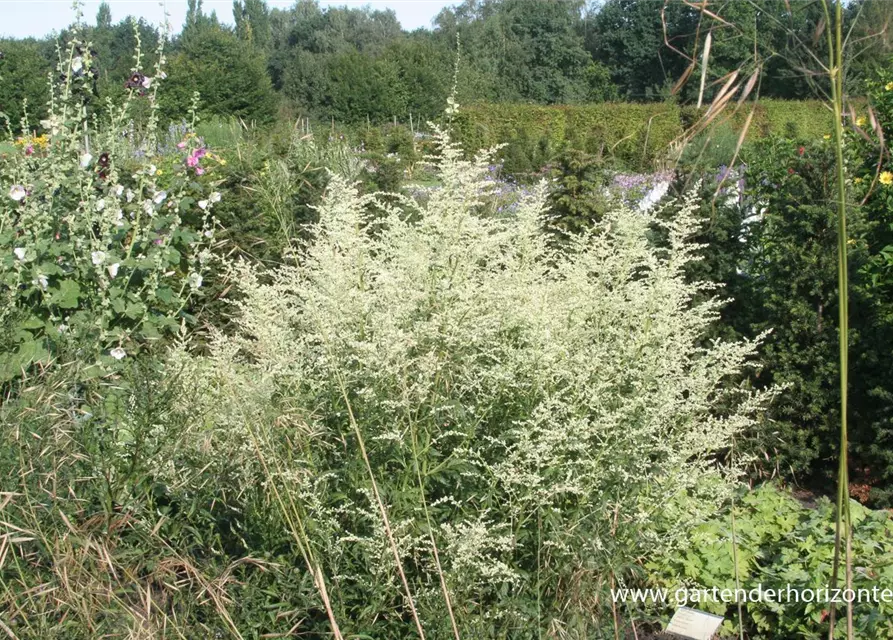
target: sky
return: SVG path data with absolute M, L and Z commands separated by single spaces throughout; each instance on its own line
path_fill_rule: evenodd
M 0 36 L 27 37 L 41 37 L 62 29 L 73 21 L 74 13 L 71 0 L 0 0 Z M 430 28 L 432 20 L 444 7 L 457 4 L 458 0 L 320 0 L 320 6 L 348 6 L 352 8 L 367 6 L 377 9 L 393 9 L 404 30 L 412 30 L 421 27 Z M 161 24 L 164 16 L 161 0 L 107 0 L 111 6 L 113 22 L 117 22 L 129 15 L 145 18 L 152 23 Z M 185 19 L 187 0 L 164 0 L 174 32 L 179 32 Z M 215 9 L 219 20 L 232 24 L 232 0 L 204 0 L 202 5 L 206 14 Z M 84 0 L 84 14 L 86 22 L 93 23 L 101 0 Z M 294 4 L 294 0 L 266 0 L 269 7 L 286 8 Z

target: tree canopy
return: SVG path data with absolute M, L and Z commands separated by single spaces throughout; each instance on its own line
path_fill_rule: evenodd
M 684 104 L 697 101 L 701 75 L 705 74 L 705 99 L 710 100 L 733 70 L 749 75 L 760 68 L 759 96 L 798 100 L 815 94 L 818 67 L 825 41 L 821 8 L 810 0 L 711 1 L 709 12 L 681 0 L 466 0 L 440 11 L 429 29 L 403 31 L 393 10 L 320 6 L 316 0 L 298 0 L 289 8 L 270 8 L 264 0 L 233 0 L 231 28 L 206 11 L 201 0 L 189 0 L 183 30 L 166 48 L 174 71 L 171 101 L 179 104 L 197 89 L 208 112 L 267 120 L 280 98 L 304 115 L 347 122 L 436 117 L 452 87 L 455 70 L 460 102 L 513 102 L 543 104 L 567 104 L 619 100 L 646 102 L 671 98 Z M 144 51 L 143 67 L 151 67 L 160 33 L 145 21 L 113 23 L 108 3 L 102 3 L 89 33 L 99 60 L 98 94 L 119 91 L 134 65 L 131 55 L 137 31 Z M 883 27 L 893 19 L 893 4 L 885 0 L 854 0 L 846 5 L 852 56 L 847 62 L 850 95 L 861 91 L 866 77 L 889 59 L 893 43 Z M 3 89 L 5 103 L 42 94 L 36 84 L 55 63 L 55 43 L 50 38 L 6 43 L 5 77 L 22 79 Z M 713 41 L 708 64 L 702 70 L 701 59 L 708 33 Z M 15 119 L 21 115 L 8 105 L 7 113 Z

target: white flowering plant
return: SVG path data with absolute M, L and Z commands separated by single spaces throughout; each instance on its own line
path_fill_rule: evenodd
M 771 393 L 754 393 L 731 382 L 752 363 L 757 344 L 704 339 L 723 302 L 709 298 L 709 286 L 687 281 L 684 268 L 697 258 L 695 204 L 688 200 L 673 214 L 619 204 L 584 234 L 573 235 L 559 253 L 543 233 L 547 187 L 545 182 L 523 197 L 512 215 L 492 215 L 488 152 L 467 160 L 444 132 L 438 132 L 437 175 L 442 187 L 421 201 L 398 196 L 376 205 L 383 215 L 370 217 L 370 196 L 339 176 L 332 177 L 309 248 L 295 262 L 266 273 L 243 261 L 230 265 L 238 291 L 233 330 L 214 333 L 206 355 L 194 356 L 184 347 L 174 351 L 170 368 L 196 389 L 189 399 L 190 423 L 180 432 L 175 459 L 159 460 L 156 472 L 189 496 L 194 491 L 178 469 L 202 468 L 202 478 L 232 478 L 237 486 L 219 489 L 219 499 L 278 504 L 295 542 L 329 612 L 319 628 L 338 625 L 345 636 L 404 637 L 414 619 L 434 637 L 452 637 L 447 620 L 455 619 L 463 638 L 597 637 L 609 620 L 607 587 L 634 579 L 642 559 L 686 546 L 690 527 L 713 514 L 736 486 L 738 468 L 716 462 L 738 433 L 752 426 Z M 654 245 L 655 227 L 667 242 Z
M 138 48 L 125 97 L 118 103 L 97 104 L 91 87 L 98 68 L 89 43 L 79 38 L 77 29 L 71 41 L 59 51 L 58 75 L 49 81 L 47 118 L 42 123 L 41 146 L 25 145 L 0 161 L 0 324 L 7 326 L 0 365 L 0 381 L 14 377 L 33 362 L 48 358 L 63 341 L 73 340 L 93 358 L 101 372 L 187 320 L 191 300 L 200 290 L 215 226 L 212 209 L 220 197 L 201 175 L 214 166 L 213 156 L 188 129 L 174 149 L 162 150 L 158 142 L 157 92 L 164 77 L 163 39 L 152 76 L 140 71 L 141 55 Z M 140 100 L 148 102 L 148 118 L 139 129 L 134 124 L 134 110 Z M 6 122 L 8 136 L 13 137 L 12 123 Z

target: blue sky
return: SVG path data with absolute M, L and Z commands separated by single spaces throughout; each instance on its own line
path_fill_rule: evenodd
M 31 36 L 40 37 L 61 29 L 71 23 L 74 15 L 71 0 L 0 0 L 0 36 L 26 37 Z M 355 7 L 370 6 L 377 9 L 392 8 L 404 29 L 412 30 L 421 27 L 429 28 L 432 20 L 442 8 L 456 4 L 459 0 L 338 0 L 332 1 L 320 0 L 320 6 L 346 6 Z M 156 24 L 161 24 L 165 12 L 159 0 L 107 0 L 111 6 L 113 21 L 117 22 L 128 15 L 140 16 Z M 164 0 L 174 32 L 178 32 L 185 19 L 187 0 Z M 222 22 L 232 23 L 232 0 L 203 0 L 203 7 L 206 13 L 215 10 Z M 93 22 L 101 0 L 85 0 L 84 11 L 86 22 Z M 266 0 L 269 7 L 285 8 L 294 4 L 294 0 Z

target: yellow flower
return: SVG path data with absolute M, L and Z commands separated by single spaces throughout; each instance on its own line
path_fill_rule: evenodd
M 822 137 L 826 140 L 830 140 L 831 136 L 830 134 L 826 134 Z
M 163 171 L 160 169 L 159 168 L 156 172 L 155 176 L 159 176 L 163 175 Z
M 861 184 L 863 181 L 864 180 L 860 177 L 856 177 L 855 179 L 854 177 L 854 183 L 857 184 Z
M 851 239 L 853 238 L 847 240 L 847 244 L 851 246 L 855 245 L 856 243 L 855 239 Z
M 884 185 L 888 185 L 893 184 L 893 172 L 885 171 L 880 174 L 879 179 L 880 183 Z
M 885 86 L 885 90 L 889 91 L 893 90 L 893 82 L 888 82 Z
M 860 127 L 863 127 L 866 123 L 866 118 L 863 116 L 861 116 L 856 119 L 856 125 Z
M 220 164 L 225 166 L 227 163 L 227 161 L 225 159 L 221 158 L 219 162 Z

